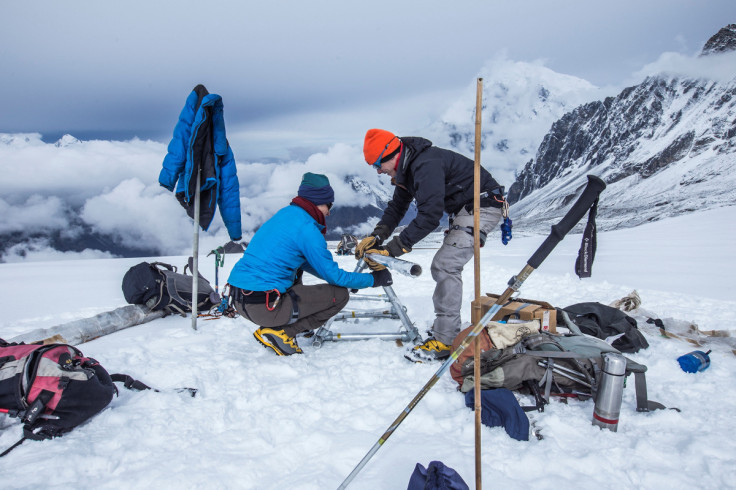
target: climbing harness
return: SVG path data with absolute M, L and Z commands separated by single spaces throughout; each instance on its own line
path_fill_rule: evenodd
M 246 291 L 240 288 L 233 287 L 229 284 L 225 286 L 229 288 L 228 300 L 232 303 L 236 302 L 241 304 L 248 320 L 253 321 L 247 314 L 245 307 L 246 304 L 260 304 L 263 302 L 268 311 L 274 311 L 279 303 L 281 299 L 282 294 L 276 289 L 265 291 Z M 285 292 L 292 298 L 292 305 L 290 318 L 287 325 L 295 323 L 299 318 L 299 308 L 298 303 L 299 297 L 291 288 Z M 270 294 L 276 293 L 276 298 L 271 306 Z
M 451 225 L 447 231 L 447 233 L 454 230 L 460 230 L 465 232 L 474 237 L 474 227 L 470 226 L 464 227 L 457 225 Z M 483 247 L 485 244 L 487 236 L 488 234 L 481 230 L 480 233 L 480 247 Z

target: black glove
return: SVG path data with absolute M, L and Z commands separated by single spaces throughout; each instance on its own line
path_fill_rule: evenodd
M 388 239 L 391 235 L 391 231 L 387 225 L 382 224 L 378 224 L 374 229 L 371 235 L 378 237 L 380 241 L 379 244 Z
M 385 246 L 385 250 L 387 250 L 389 255 L 393 257 L 398 257 L 404 254 L 412 251 L 411 247 L 404 245 L 398 235 L 397 235 L 388 242 Z
M 373 280 L 374 280 L 373 287 L 382 286 L 380 287 L 390 286 L 393 284 L 392 275 L 388 269 L 383 269 L 381 270 L 372 272 Z

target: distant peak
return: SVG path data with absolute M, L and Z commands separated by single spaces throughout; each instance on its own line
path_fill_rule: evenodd
M 57 147 L 65 147 L 76 144 L 80 143 L 80 141 L 76 138 L 68 134 L 64 134 L 54 145 Z
M 708 40 L 704 46 L 700 55 L 703 56 L 736 50 L 736 24 L 730 24 L 725 27 L 720 29 L 717 33 Z

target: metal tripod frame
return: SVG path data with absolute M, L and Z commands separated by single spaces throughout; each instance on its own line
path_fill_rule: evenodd
M 363 340 L 377 338 L 384 340 L 396 340 L 408 342 L 414 342 L 421 338 L 418 330 L 408 317 L 406 310 L 391 286 L 383 286 L 384 294 L 375 294 L 377 295 L 351 293 L 351 300 L 385 302 L 391 306 L 387 309 L 353 310 L 345 309 L 330 319 L 327 323 L 316 330 L 313 339 L 313 346 L 320 347 L 324 341 L 336 341 Z M 336 333 L 329 330 L 334 322 L 360 318 L 383 319 L 397 319 L 401 320 L 401 326 L 397 332 L 353 333 Z M 354 272 L 361 272 L 366 266 L 365 261 L 360 261 Z

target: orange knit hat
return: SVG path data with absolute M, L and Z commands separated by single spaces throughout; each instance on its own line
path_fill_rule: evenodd
M 388 157 L 393 155 L 400 147 L 400 140 L 392 133 L 388 131 L 380 129 L 371 129 L 366 132 L 363 150 L 365 159 L 368 164 L 375 165 L 379 159 L 384 160 Z

